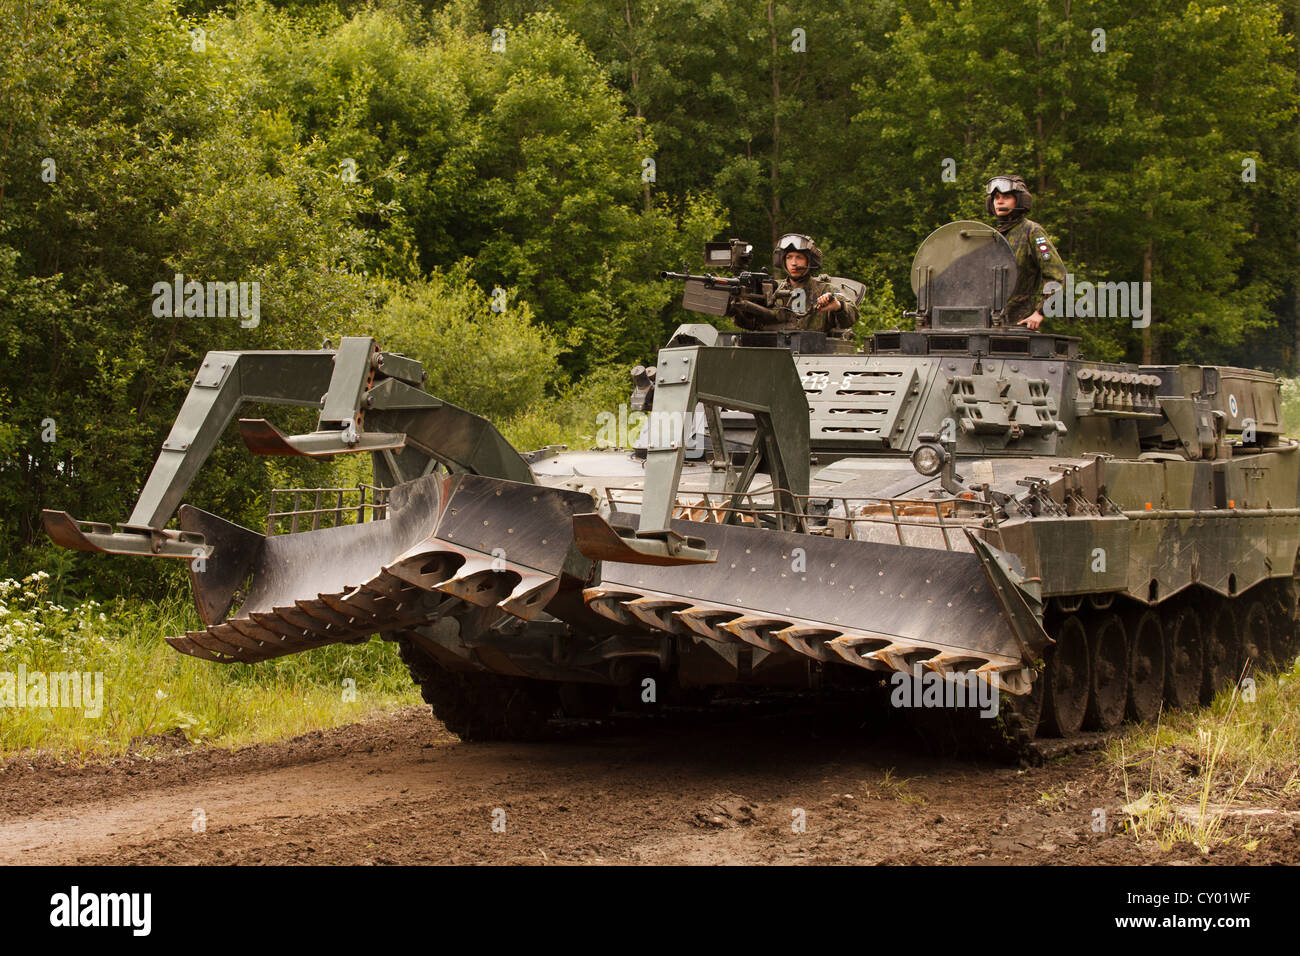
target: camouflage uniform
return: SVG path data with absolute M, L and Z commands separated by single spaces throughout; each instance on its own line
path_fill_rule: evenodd
M 1006 239 L 1016 257 L 1018 280 L 1005 309 L 1004 324 L 1013 326 L 1040 310 L 1044 299 L 1043 284 L 1052 281 L 1065 284 L 1066 268 L 1042 226 L 1027 218 L 1027 213 L 1032 210 L 1033 199 L 1022 176 L 1011 174 L 992 176 L 985 184 L 985 210 L 990 215 L 995 215 L 994 194 L 1015 196 L 1015 207 L 1008 215 L 996 217 L 995 227 Z
M 1007 305 L 1007 324 L 1012 325 L 1040 310 L 1045 295 L 1042 290 L 1044 283 L 1054 280 L 1064 285 L 1066 278 L 1066 267 L 1041 225 L 1021 215 L 997 221 L 994 225 L 1007 240 L 1016 258 L 1019 279 Z
M 808 278 L 802 287 L 806 293 L 804 305 L 805 313 L 801 315 L 790 309 L 786 303 L 780 304 L 776 310 L 779 324 L 769 328 L 821 331 L 829 335 L 854 327 L 858 317 L 857 308 L 840 292 L 841 309 L 834 311 L 816 311 L 817 300 L 825 293 L 839 293 L 837 289 L 830 284 L 824 275 Z M 777 285 L 778 292 L 800 288 L 786 278 Z

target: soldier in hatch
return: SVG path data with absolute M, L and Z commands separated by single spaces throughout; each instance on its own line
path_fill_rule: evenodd
M 849 298 L 826 281 L 826 276 L 813 276 L 822 264 L 822 254 L 811 237 L 803 234 L 787 234 L 778 241 L 773 253 L 773 267 L 783 269 L 787 277 L 777 287 L 777 292 L 788 291 L 797 293 L 776 309 L 781 329 L 821 331 L 829 335 L 852 329 L 858 318 L 857 308 Z
M 1066 268 L 1042 226 L 1026 217 L 1032 206 L 1032 198 L 1022 177 L 1002 175 L 991 178 L 986 184 L 986 211 L 996 217 L 995 227 L 1007 240 L 1016 256 L 1018 271 L 1018 281 L 1008 302 L 1006 312 L 1008 322 L 1038 330 L 1043 320 L 1041 308 L 1045 294 L 1043 286 L 1049 282 L 1066 283 Z

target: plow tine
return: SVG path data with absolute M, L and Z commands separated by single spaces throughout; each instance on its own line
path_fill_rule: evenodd
M 405 556 L 387 569 L 388 573 L 410 585 L 429 591 L 435 590 L 439 585 L 452 578 L 465 561 L 465 556 L 459 553 L 440 549 L 431 549 L 423 548 L 414 555 Z
M 381 569 L 379 574 L 366 583 L 367 588 L 395 600 L 399 600 L 408 583 L 392 573 L 387 567 Z
M 437 590 L 425 589 L 399 578 L 393 577 L 401 587 L 395 588 L 388 586 L 388 581 L 378 582 L 378 579 L 365 582 L 355 590 L 346 594 L 344 600 L 350 604 L 355 603 L 365 606 L 372 606 L 387 608 L 424 595 L 435 594 Z
M 306 632 L 302 636 L 314 641 L 331 640 L 335 635 L 329 631 L 324 623 L 305 613 L 297 607 L 275 607 L 272 612 L 287 624 L 296 628 L 301 632 Z
M 867 661 L 863 658 L 850 646 L 840 643 L 838 639 L 827 643 L 827 647 L 848 663 L 869 669 L 882 669 L 874 666 L 874 662 Z
M 295 605 L 304 613 L 329 626 L 347 630 L 356 629 L 359 625 L 352 616 L 334 610 L 322 599 L 318 598 L 314 600 L 301 600 L 295 601 Z
M 196 632 L 188 632 L 185 637 L 168 637 L 164 639 L 175 649 L 190 656 L 217 663 L 230 663 L 231 659 L 226 656 L 220 655 L 195 642 L 191 635 Z
M 559 590 L 559 579 L 549 575 L 529 575 L 524 577 L 509 596 L 499 602 L 499 606 L 508 613 L 524 620 L 532 620 L 539 616 L 551 599 Z
M 880 661 L 893 670 L 910 673 L 909 663 L 906 659 L 907 655 L 916 653 L 920 648 L 911 645 L 892 643 L 887 646 L 878 650 L 866 652 L 863 656 L 869 659 Z
M 415 553 L 404 557 L 386 570 L 406 584 L 428 591 L 439 591 L 452 597 L 482 607 L 495 605 L 513 616 L 526 620 L 536 619 L 559 589 L 558 575 L 538 572 L 528 566 L 514 565 L 497 556 L 489 557 L 423 545 Z
M 237 656 L 245 652 L 260 653 L 261 649 L 259 642 L 247 637 L 239 630 L 228 623 L 208 627 L 208 634 L 233 648 L 238 652 Z
M 990 661 L 975 671 L 978 676 L 984 679 L 993 687 L 1015 694 L 1028 694 L 1031 688 L 1031 670 L 1018 663 L 1002 663 Z
M 595 612 L 612 621 L 629 626 L 636 626 L 638 622 L 625 608 L 623 602 L 638 598 L 639 594 L 625 591 L 595 587 L 584 589 L 583 596 L 584 602 Z
M 195 653 L 195 646 L 191 640 L 186 636 L 165 636 L 164 640 L 177 651 L 190 656 L 203 657 L 202 655 Z
M 643 597 L 623 603 L 626 610 L 639 620 L 655 629 L 682 635 L 686 629 L 674 619 L 673 612 L 684 609 L 689 606 L 686 602 L 660 598 Z
M 736 619 L 720 625 L 723 630 L 748 643 L 768 651 L 782 651 L 788 646 L 773 637 L 768 636 L 768 632 L 790 626 L 790 622 L 766 617 L 741 616 Z
M 890 644 L 888 640 L 857 635 L 848 635 L 828 641 L 826 646 L 847 662 L 871 670 L 887 670 L 891 669 L 887 663 L 863 656 L 869 650 Z
M 223 663 L 227 663 L 239 659 L 239 651 L 221 641 L 205 631 L 186 632 L 186 636 L 193 646 L 207 652 L 208 659 Z
M 285 638 L 269 630 L 248 619 L 236 619 L 229 619 L 225 622 L 250 639 L 258 642 L 262 651 L 278 646 Z
M 423 593 L 414 588 L 404 593 L 401 600 L 395 600 L 381 594 L 370 595 L 360 587 L 343 595 L 333 594 L 321 594 L 318 599 L 335 612 L 354 621 L 353 627 L 372 627 L 376 629 L 385 629 L 388 622 L 409 615 L 416 602 L 417 595 Z
M 310 639 L 311 635 L 302 628 L 293 625 L 273 613 L 254 612 L 250 615 L 254 622 L 265 629 L 279 635 L 283 638 L 292 641 L 299 641 Z
M 924 667 L 946 677 L 955 673 L 961 673 L 973 669 L 977 669 L 986 663 L 984 659 L 964 654 L 952 652 L 943 652 L 921 662 Z M 961 667 L 955 665 L 968 665 Z
M 419 608 L 432 617 L 437 613 L 436 609 L 448 599 L 438 593 L 436 600 L 431 597 L 437 592 L 427 592 L 412 586 L 403 592 L 399 601 L 382 593 L 369 591 L 368 586 L 364 585 L 335 602 L 335 609 L 362 620 L 368 627 L 372 624 L 380 629 L 387 630 L 388 621 L 408 617 Z
M 509 573 L 493 571 L 489 569 L 462 577 L 458 577 L 439 585 L 438 590 L 471 604 L 483 607 L 497 606 L 512 593 L 517 583 Z
M 698 635 L 714 641 L 727 642 L 734 640 L 733 636 L 719 632 L 717 625 L 724 620 L 733 620 L 740 616 L 739 612 L 730 611 L 714 608 L 694 606 L 673 612 L 673 616 L 684 624 L 689 630 Z
M 823 628 L 795 625 L 776 632 L 774 636 L 795 651 L 821 661 L 838 662 L 840 657 L 826 646 L 828 641 L 840 636 L 840 632 Z
M 521 577 L 515 572 L 498 569 L 499 559 L 469 558 L 455 576 L 437 585 L 436 589 L 472 604 L 485 607 L 496 605 L 511 594 L 520 582 L 511 579 Z
M 394 618 L 402 605 L 392 602 L 388 608 L 373 609 L 364 607 L 339 594 L 320 594 L 317 599 L 331 611 L 349 621 L 355 622 L 352 626 L 369 626 L 381 624 L 385 618 Z

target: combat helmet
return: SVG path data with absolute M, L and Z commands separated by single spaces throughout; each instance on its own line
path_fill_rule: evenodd
M 1014 193 L 1016 197 L 1015 213 L 1026 214 L 1032 209 L 1033 199 L 1023 178 L 1017 175 L 997 175 L 989 179 L 985 185 L 986 197 L 985 204 L 988 215 L 994 215 L 993 198 L 993 192 Z
M 773 268 L 784 271 L 784 264 L 786 253 L 793 251 L 803 252 L 808 257 L 809 275 L 816 274 L 822 265 L 822 254 L 812 237 L 804 234 L 788 233 L 780 238 L 773 250 L 772 259 Z

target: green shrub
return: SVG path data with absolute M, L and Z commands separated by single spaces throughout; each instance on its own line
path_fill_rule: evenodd
M 505 420 L 540 402 L 548 385 L 559 377 L 559 344 L 551 333 L 533 323 L 531 308 L 504 291 L 495 296 L 479 288 L 459 267 L 445 274 L 435 272 L 426 279 L 397 289 L 371 327 L 381 347 L 420 360 L 428 373 L 427 390 L 438 397 L 495 421 Z M 494 304 L 504 311 L 493 311 Z

